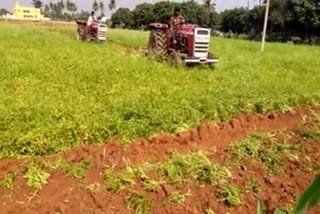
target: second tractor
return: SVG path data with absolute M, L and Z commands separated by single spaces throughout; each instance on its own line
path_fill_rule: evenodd
M 95 22 L 91 27 L 89 27 L 87 26 L 87 22 L 83 20 L 78 20 L 76 21 L 77 25 L 77 30 L 76 35 L 78 40 L 85 41 L 105 41 L 107 38 L 107 26 L 104 22 L 100 21 Z

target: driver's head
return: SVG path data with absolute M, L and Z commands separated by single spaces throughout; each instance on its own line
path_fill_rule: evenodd
M 93 10 L 91 13 L 91 16 L 94 16 L 95 14 L 95 12 Z
M 181 12 L 180 8 L 176 7 L 174 10 L 174 16 L 178 16 L 182 13 Z

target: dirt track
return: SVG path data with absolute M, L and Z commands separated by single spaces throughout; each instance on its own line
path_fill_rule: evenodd
M 47 184 L 37 191 L 26 186 L 26 180 L 24 176 L 26 169 L 26 163 L 30 160 L 0 160 L 0 179 L 10 172 L 17 172 L 17 177 L 13 190 L 0 189 L 0 213 L 130 213 L 125 203 L 125 199 L 129 193 L 143 191 L 141 182 L 139 178 L 134 185 L 118 193 L 111 193 L 105 189 L 102 172 L 106 166 L 112 166 L 117 171 L 122 171 L 129 165 L 139 165 L 149 161 L 164 162 L 172 152 L 186 154 L 196 150 L 207 151 L 211 153 L 210 159 L 215 162 L 224 163 L 227 157 L 229 144 L 243 139 L 255 132 L 266 132 L 266 133 L 283 131 L 290 136 L 290 143 L 296 144 L 303 139 L 298 133 L 302 123 L 311 123 L 311 117 L 315 112 L 320 113 L 320 108 L 305 107 L 286 113 L 271 113 L 267 115 L 249 114 L 241 115 L 229 122 L 217 124 L 209 122 L 201 124 L 198 128 L 175 135 L 162 135 L 152 139 L 136 139 L 130 148 L 123 149 L 118 140 L 102 146 L 85 146 L 63 153 L 63 158 L 73 163 L 77 163 L 90 156 L 93 160 L 93 164 L 87 172 L 84 179 L 75 179 L 60 170 L 56 170 L 51 173 Z M 300 169 L 306 166 L 313 166 L 320 163 L 320 139 L 308 140 L 307 145 L 304 149 L 305 159 L 298 161 L 290 159 L 283 159 L 284 173 L 274 176 L 270 176 L 261 164 L 248 161 L 240 164 L 232 173 L 231 181 L 240 186 L 245 186 L 246 182 L 253 177 L 261 184 L 261 188 L 256 194 L 248 191 L 243 193 L 243 202 L 238 206 L 228 206 L 217 198 L 215 194 L 217 187 L 213 185 L 198 185 L 187 180 L 179 184 L 162 184 L 160 188 L 153 192 L 145 193 L 150 203 L 152 213 L 204 213 L 211 209 L 218 213 L 255 213 L 257 198 L 263 200 L 268 211 L 272 211 L 277 207 L 291 206 L 299 195 L 303 191 L 313 178 L 315 172 Z M 192 193 L 183 204 L 171 204 L 166 199 L 175 191 Z M 92 192 L 87 187 L 91 184 L 97 184 L 97 191 Z M 59 158 L 57 157 L 46 157 L 40 159 L 48 161 Z M 316 209 L 309 213 L 320 213 L 320 209 Z

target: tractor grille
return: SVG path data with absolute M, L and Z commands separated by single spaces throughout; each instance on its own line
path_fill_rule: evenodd
M 194 57 L 201 59 L 199 60 L 203 60 L 207 59 L 208 56 L 210 39 L 209 30 L 204 28 L 197 28 L 195 29 L 194 44 Z
M 106 27 L 102 26 L 99 26 L 98 31 L 98 39 L 103 40 L 105 40 L 107 36 L 107 31 Z
M 99 31 L 98 34 L 99 37 L 106 37 L 107 33 L 103 31 Z
M 196 42 L 195 45 L 194 49 L 195 53 L 207 53 L 209 50 L 209 43 L 207 42 Z

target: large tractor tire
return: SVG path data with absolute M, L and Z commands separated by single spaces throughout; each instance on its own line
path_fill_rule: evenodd
M 163 58 L 167 57 L 168 53 L 168 39 L 165 31 L 163 30 L 157 29 L 153 29 L 155 30 L 151 30 L 149 38 L 148 49 L 148 55 L 150 56 L 163 57 Z
M 87 38 L 86 37 L 85 27 L 79 26 L 79 24 L 77 28 L 77 32 L 76 36 L 77 40 L 83 41 Z

